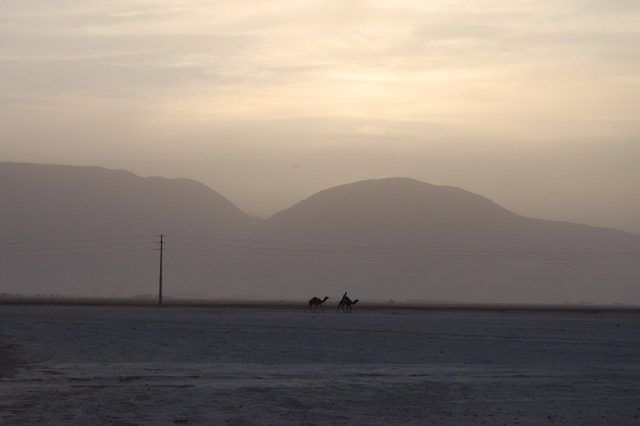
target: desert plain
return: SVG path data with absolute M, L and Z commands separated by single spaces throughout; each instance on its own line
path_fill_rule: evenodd
M 640 425 L 640 314 L 638 310 L 594 309 L 437 309 L 426 307 L 372 307 L 361 301 L 350 314 L 336 312 L 336 302 L 329 300 L 322 311 L 304 312 L 305 303 L 262 306 L 215 305 L 211 306 L 106 306 L 9 304 L 0 306 L 0 424 L 100 425 L 179 424 L 203 425 L 396 425 Z

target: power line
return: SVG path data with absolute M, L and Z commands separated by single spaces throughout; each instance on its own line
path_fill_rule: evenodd
M 195 242 L 179 242 L 175 243 L 173 250 L 182 252 L 272 256 L 354 258 L 387 259 L 440 260 L 511 260 L 515 261 L 536 260 L 594 260 L 635 258 L 640 257 L 640 252 L 623 251 L 619 252 L 555 251 L 512 251 L 490 250 L 472 250 L 419 248 L 367 246 L 361 245 L 334 245 L 324 244 L 236 240 L 228 239 L 171 236 L 176 239 L 203 241 L 210 241 L 209 243 Z
M 149 249 L 138 249 L 136 250 L 121 250 L 99 251 L 66 252 L 42 253 L 18 254 L 0 254 L 0 258 L 19 258 L 42 257 L 67 256 L 87 256 L 94 255 L 117 254 L 125 253 L 144 252 Z
M 152 237 L 123 237 L 121 238 L 81 239 L 73 240 L 62 240 L 7 242 L 0 243 L 0 258 L 21 257 L 77 256 L 126 253 L 146 251 L 150 248 L 153 243 L 150 239 Z M 146 242 L 140 241 L 142 238 L 150 240 Z
M 154 238 L 154 236 L 150 236 L 137 236 L 125 237 L 105 238 L 84 239 L 68 240 L 55 240 L 33 241 L 24 241 L 4 242 L 0 242 L 0 246 L 14 244 L 12 245 L 35 244 L 50 244 L 73 243 L 98 242 L 107 241 L 117 241 L 126 240 L 143 239 L 147 239 Z
M 611 251 L 535 251 L 473 250 L 403 247 L 390 247 L 367 245 L 347 245 L 230 239 L 210 237 L 167 236 L 172 242 L 171 250 L 175 252 L 207 254 L 217 254 L 253 256 L 309 257 L 355 259 L 421 260 L 509 261 L 548 261 L 571 260 L 615 260 L 634 259 L 640 257 L 640 252 L 628 251 L 615 252 Z M 140 252 L 153 249 L 159 242 L 152 236 L 136 236 L 130 237 L 111 238 L 0 243 L 0 258 L 101 255 Z M 166 241 L 164 234 L 161 238 L 161 248 Z M 145 242 L 137 241 L 146 238 Z
M 18 248 L 8 249 L 0 248 L 0 253 L 5 252 L 31 252 L 35 251 L 56 250 L 69 250 L 90 249 L 94 249 L 98 248 L 102 249 L 111 248 L 118 248 L 134 246 L 142 246 L 142 243 L 126 243 L 128 244 L 108 245 L 79 246 L 70 246 L 48 247 L 38 247 Z
M 195 289 L 195 288 L 187 278 L 186 276 L 180 267 L 176 262 L 173 256 L 168 256 L 169 259 L 174 266 L 178 272 L 183 281 L 188 285 L 190 289 L 194 294 L 197 297 L 198 301 L 199 299 L 202 303 L 203 301 Z
M 139 263 L 126 274 L 124 279 L 122 280 L 120 284 L 115 287 L 115 289 L 109 298 L 109 300 L 113 299 L 116 294 L 122 289 L 127 282 L 142 266 L 149 258 L 153 251 L 147 251 L 146 255 L 142 259 Z
M 243 240 L 209 237 L 190 237 L 169 235 L 174 239 L 186 239 L 225 242 L 233 245 L 194 243 L 186 242 L 177 244 L 184 246 L 216 247 L 269 250 L 294 250 L 303 251 L 300 247 L 310 247 L 316 250 L 340 249 L 346 252 L 367 250 L 387 253 L 421 253 L 481 255 L 485 254 L 494 255 L 541 255 L 545 256 L 560 255 L 580 255 L 591 256 L 610 255 L 614 256 L 623 255 L 629 255 L 640 256 L 640 252 L 622 251 L 618 252 L 572 251 L 552 251 L 548 250 L 540 251 L 510 250 L 472 250 L 450 249 L 407 247 L 394 247 L 367 245 L 345 245 L 314 243 L 307 243 L 276 241 Z
M 358 253 L 306 252 L 279 252 L 275 250 L 264 249 L 261 251 L 253 250 L 236 251 L 220 249 L 200 250 L 173 248 L 172 251 L 177 252 L 212 254 L 226 254 L 260 256 L 305 257 L 337 258 L 348 259 L 374 259 L 397 260 L 457 260 L 480 261 L 545 261 L 578 260 L 611 260 L 632 259 L 640 257 L 640 254 L 634 253 L 611 254 L 571 255 L 557 256 L 559 255 L 534 256 L 484 255 L 440 254 L 436 253 L 420 255 L 370 253 L 362 252 Z

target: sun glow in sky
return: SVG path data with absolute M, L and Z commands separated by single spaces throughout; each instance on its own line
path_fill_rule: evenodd
M 248 213 L 268 215 L 330 186 L 370 178 L 405 176 L 436 184 L 458 186 L 488 197 L 509 209 L 528 216 L 609 226 L 640 233 L 640 139 L 640 3 L 634 0 L 497 1 L 325 0 L 244 0 L 222 1 L 114 0 L 109 2 L 6 0 L 0 4 L 0 160 L 125 168 L 141 175 L 194 178 L 215 189 Z

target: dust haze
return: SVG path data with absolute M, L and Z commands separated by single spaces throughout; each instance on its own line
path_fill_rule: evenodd
M 10 1 L 0 4 L 0 36 L 9 42 L 0 47 L 0 64 L 4 77 L 0 83 L 0 157 L 3 161 L 94 166 L 129 170 L 141 176 L 188 177 L 219 191 L 245 212 L 266 218 L 319 191 L 348 182 L 403 175 L 434 184 L 457 186 L 483 195 L 524 216 L 605 226 L 640 233 L 640 200 L 637 194 L 639 146 L 637 54 L 639 8 L 635 2 L 567 1 L 557 4 L 489 1 L 480 6 L 465 1 L 426 5 L 417 1 L 308 1 L 298 5 L 282 1 L 216 2 L 213 6 L 198 2 L 117 0 L 101 6 L 69 0 L 52 4 Z
M 0 211 L 0 248 L 4 296 L 45 295 L 153 299 L 159 292 L 159 270 L 163 271 L 165 293 L 168 297 L 197 300 L 223 299 L 307 301 L 312 296 L 335 298 L 347 290 L 361 300 L 419 303 L 640 304 L 637 282 L 640 265 L 640 235 L 613 229 L 559 221 L 549 221 L 519 215 L 482 196 L 461 188 L 432 184 L 405 177 L 365 180 L 326 188 L 264 220 L 247 214 L 218 192 L 195 180 L 139 176 L 127 171 L 104 168 L 0 162 L 0 197 L 5 201 Z M 158 254 L 165 259 L 160 269 Z

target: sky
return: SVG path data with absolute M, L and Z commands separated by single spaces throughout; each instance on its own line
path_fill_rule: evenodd
M 640 234 L 640 6 L 638 0 L 438 0 L 234 0 L 230 1 L 114 0 L 108 2 L 69 0 L 3 0 L 0 4 L 0 161 L 87 165 L 129 170 L 142 176 L 188 177 L 206 183 L 249 214 L 268 216 L 328 187 L 366 179 L 405 176 L 438 185 L 456 186 L 487 197 L 506 208 L 526 216 L 612 227 Z

